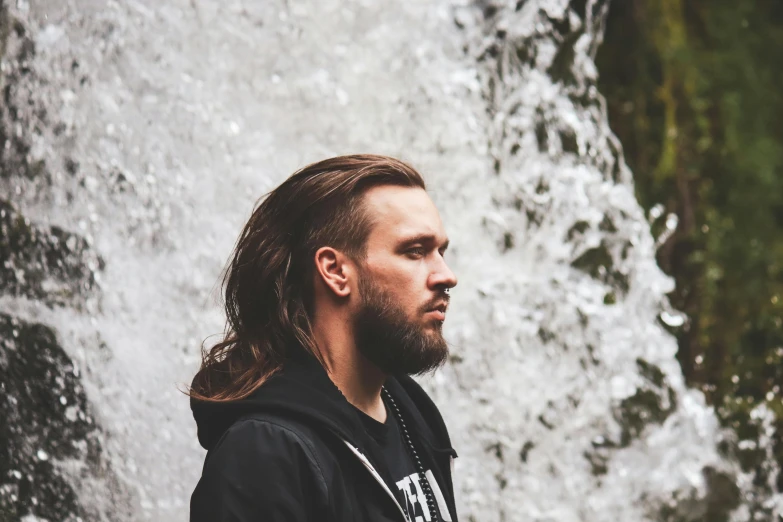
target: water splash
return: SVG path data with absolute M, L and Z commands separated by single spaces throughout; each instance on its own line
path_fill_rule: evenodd
M 485 243 L 477 232 L 472 252 L 488 252 L 478 260 L 482 288 L 482 306 L 495 310 L 478 321 L 462 316 L 455 340 L 461 365 L 453 369 L 457 389 L 470 390 L 469 398 L 459 404 L 472 412 L 462 443 L 470 448 L 470 477 L 493 477 L 495 481 L 469 480 L 462 486 L 469 512 L 481 520 L 605 520 L 607 515 L 621 520 L 727 520 L 750 495 L 747 483 L 737 486 L 738 464 L 718 450 L 731 445 L 731 434 L 723 433 L 701 394 L 686 387 L 675 359 L 676 343 L 657 320 L 672 328 L 684 325 L 686 318 L 672 309 L 664 296 L 674 284 L 655 266 L 656 241 L 651 237 L 644 214 L 634 197 L 631 174 L 623 161 L 620 146 L 608 127 L 604 102 L 595 86 L 597 74 L 593 59 L 601 39 L 608 2 L 529 1 L 512 3 L 480 2 L 457 11 L 457 20 L 470 39 L 469 53 L 476 58 L 487 111 L 488 146 L 495 176 L 482 184 L 490 190 L 493 220 L 484 222 Z M 664 235 L 676 229 L 676 216 L 667 216 Z M 746 505 L 746 515 L 758 521 L 770 512 L 752 514 Z M 446 381 L 447 397 L 459 396 Z

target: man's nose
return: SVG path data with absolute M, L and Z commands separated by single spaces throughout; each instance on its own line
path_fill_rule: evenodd
M 457 277 L 449 267 L 443 258 L 441 257 L 438 265 L 431 275 L 429 283 L 432 288 L 442 287 L 451 288 L 457 285 Z

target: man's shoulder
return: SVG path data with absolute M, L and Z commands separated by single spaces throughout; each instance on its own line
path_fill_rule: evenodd
M 262 464 L 269 466 L 279 465 L 298 467 L 300 463 L 306 462 L 320 478 L 321 483 L 331 475 L 334 469 L 333 458 L 321 435 L 308 425 L 293 418 L 266 412 L 255 412 L 238 418 L 226 431 L 216 445 L 209 452 L 205 461 L 205 467 L 237 459 L 244 461 L 247 465 Z
M 216 446 L 216 448 L 227 444 L 243 444 L 249 441 L 262 446 L 267 446 L 270 441 L 285 441 L 289 443 L 301 445 L 311 451 L 315 451 L 315 446 L 321 437 L 312 426 L 293 417 L 267 412 L 253 412 L 240 417 L 232 423 Z

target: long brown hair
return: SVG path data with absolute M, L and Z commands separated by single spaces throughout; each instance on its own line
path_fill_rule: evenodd
M 300 347 L 323 363 L 323 359 L 314 341 L 311 324 L 313 291 L 312 286 L 315 252 L 323 246 L 331 246 L 358 260 L 365 256 L 365 245 L 372 223 L 362 204 L 362 197 L 369 188 L 381 185 L 395 185 L 425 188 L 424 180 L 412 167 L 397 159 L 374 155 L 351 155 L 332 158 L 309 165 L 294 173 L 259 203 L 240 235 L 223 279 L 226 328 L 223 339 L 208 350 L 204 350 L 200 369 L 194 379 L 189 394 L 193 399 L 220 402 L 241 399 L 249 395 L 280 369 L 294 347 Z

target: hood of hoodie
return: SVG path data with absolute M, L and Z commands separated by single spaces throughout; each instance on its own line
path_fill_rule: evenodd
M 358 412 L 347 400 L 331 380 L 324 369 L 314 357 L 307 355 L 287 360 L 280 372 L 272 377 L 245 399 L 220 403 L 191 400 L 191 407 L 198 429 L 198 441 L 208 451 L 217 446 L 226 431 L 241 418 L 257 413 L 269 413 L 294 420 L 324 432 L 328 432 L 358 448 L 370 461 L 387 484 L 394 484 L 380 447 L 366 431 Z M 452 449 L 446 427 L 437 408 L 422 388 L 409 376 L 396 376 L 387 378 L 385 386 L 396 402 L 414 439 L 424 444 L 419 448 L 432 459 L 439 453 L 441 463 L 447 456 L 456 457 L 456 452 Z M 449 465 L 430 468 L 438 471 L 435 479 L 445 486 L 452 512 L 454 512 L 454 493 Z
M 287 360 L 282 369 L 246 398 L 229 402 L 208 402 L 191 399 L 190 405 L 198 430 L 198 438 L 201 446 L 208 450 L 213 448 L 232 424 L 242 417 L 257 412 L 267 412 L 300 420 L 308 424 L 322 427 L 355 445 L 361 446 L 365 437 L 358 414 L 331 380 L 319 362 L 311 356 Z

